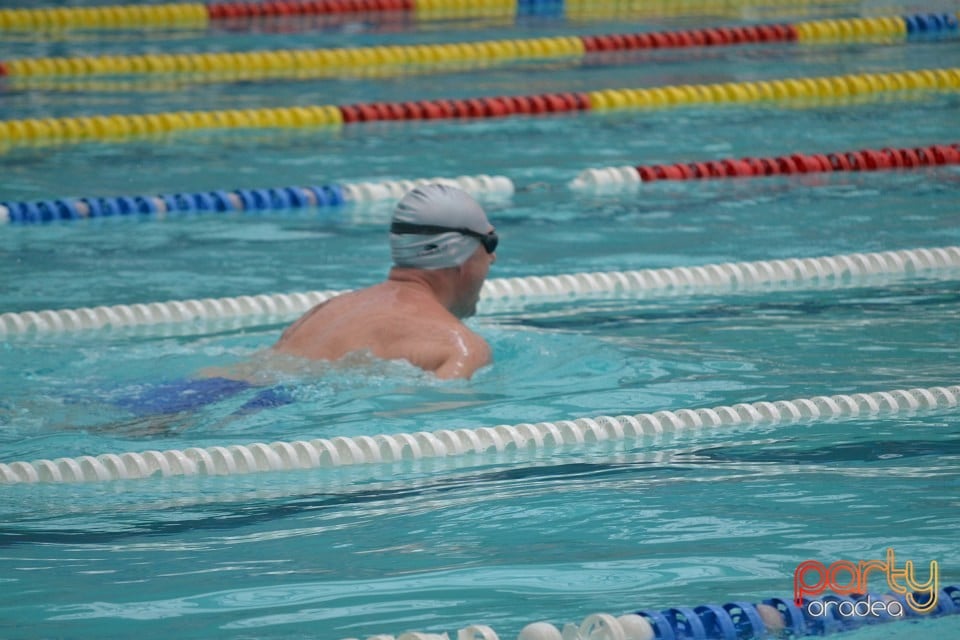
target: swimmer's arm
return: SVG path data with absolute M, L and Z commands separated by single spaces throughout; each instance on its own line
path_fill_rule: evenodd
M 452 340 L 440 364 L 434 371 L 435 376 L 444 379 L 451 379 L 458 378 L 469 379 L 476 371 L 492 362 L 492 355 L 489 345 L 481 338 L 469 330 L 452 332 Z
M 223 378 L 227 379 L 247 382 L 253 385 L 263 385 L 265 382 L 261 374 L 264 364 L 264 353 L 259 353 L 254 356 L 254 360 L 250 360 L 231 364 L 226 366 L 212 366 L 203 368 L 196 372 L 193 377 L 198 378 Z

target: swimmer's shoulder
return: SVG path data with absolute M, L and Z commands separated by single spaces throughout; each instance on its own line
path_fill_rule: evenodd
M 317 315 L 329 307 L 337 298 L 331 298 L 315 305 L 284 330 L 280 337 L 279 342 L 289 339 L 301 328 L 310 321 Z
M 447 356 L 440 366 L 434 371 L 439 378 L 471 378 L 477 370 L 492 363 L 492 351 L 488 343 L 481 337 L 464 326 L 457 334 L 457 344 L 449 350 Z
M 487 342 L 456 319 L 453 323 L 435 323 L 429 326 L 429 332 L 421 333 L 415 344 L 408 343 L 407 351 L 414 357 L 406 356 L 410 361 L 423 369 L 434 372 L 439 378 L 470 378 L 476 370 L 492 362 L 492 352 Z

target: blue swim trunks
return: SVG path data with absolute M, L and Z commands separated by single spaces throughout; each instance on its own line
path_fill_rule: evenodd
M 247 382 L 218 377 L 177 380 L 170 382 L 148 385 L 132 394 L 113 400 L 113 404 L 139 416 L 170 414 L 196 410 L 236 395 L 244 391 L 259 388 Z M 239 408 L 238 413 L 248 413 L 271 407 L 281 406 L 295 402 L 289 390 L 281 386 L 263 389 Z

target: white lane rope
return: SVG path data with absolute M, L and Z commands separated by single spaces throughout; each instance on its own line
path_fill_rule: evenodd
M 949 246 L 884 252 L 677 267 L 626 271 L 592 272 L 487 280 L 482 291 L 483 309 L 532 299 L 600 295 L 653 295 L 718 291 L 741 291 L 766 288 L 840 285 L 880 276 L 910 277 L 918 274 L 948 272 L 960 268 L 960 247 Z M 300 313 L 344 291 L 313 291 L 304 293 L 276 294 L 200 299 L 67 309 L 17 312 L 0 314 L 0 335 L 19 334 L 31 331 L 67 331 L 246 318 L 287 317 Z
M 539 450 L 552 447 L 641 438 L 690 429 L 781 423 L 956 408 L 960 399 L 960 384 L 947 387 L 921 388 L 805 398 L 785 401 L 746 403 L 711 408 L 664 410 L 649 414 L 588 417 L 556 422 L 527 423 L 465 429 L 333 438 L 188 448 L 184 450 L 129 452 L 0 463 L 0 484 L 51 482 L 62 483 L 132 479 L 156 476 L 229 475 L 395 462 L 425 458 L 441 458 L 506 451 Z
M 459 176 L 455 178 L 445 178 L 441 177 L 412 180 L 343 183 L 342 188 L 345 202 L 358 203 L 386 201 L 397 202 L 409 191 L 416 187 L 434 183 L 442 184 L 459 188 L 476 198 L 489 197 L 506 198 L 512 196 L 516 190 L 513 182 L 505 176 L 480 174 L 475 176 Z

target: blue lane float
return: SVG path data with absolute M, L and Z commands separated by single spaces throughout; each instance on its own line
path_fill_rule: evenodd
M 45 200 L 26 202 L 0 202 L 0 221 L 18 224 L 31 224 L 117 216 L 157 215 L 167 213 L 190 214 L 245 211 L 275 211 L 316 207 L 333 207 L 343 205 L 345 201 L 343 185 L 333 185 L 256 189 L 221 190 L 206 192 L 161 194 L 154 196 L 125 196 Z
M 563 0 L 518 0 L 516 7 L 516 15 L 522 17 L 555 18 L 563 18 L 565 10 Z
M 817 601 L 806 598 L 802 607 L 787 599 L 769 598 L 757 604 L 736 601 L 721 605 L 707 604 L 694 607 L 675 607 L 659 611 L 640 610 L 633 613 L 648 622 L 655 640 L 740 640 L 781 636 L 785 634 L 789 637 L 820 636 L 849 631 L 863 626 L 905 620 L 960 614 L 960 586 L 947 586 L 938 591 L 937 607 L 927 615 L 919 615 L 907 604 L 905 595 L 892 593 L 883 595 L 874 593 L 845 596 L 829 594 Z M 892 615 L 887 608 L 869 607 L 870 603 L 897 603 L 899 615 Z M 771 616 L 762 614 L 763 606 L 779 615 L 779 623 L 771 625 Z M 930 595 L 917 592 L 913 596 L 922 604 Z M 818 604 L 820 609 L 811 609 L 811 604 Z M 520 639 L 527 640 L 521 632 Z M 830 602 L 834 606 L 823 606 Z
M 826 594 L 817 600 L 804 599 L 803 606 L 797 606 L 792 599 L 769 598 L 758 603 L 735 601 L 724 604 L 707 604 L 694 607 L 676 607 L 660 610 L 642 610 L 617 616 L 606 613 L 596 613 L 586 616 L 580 625 L 566 623 L 561 630 L 549 622 L 541 621 L 525 625 L 516 640 L 591 640 L 625 638 L 632 640 L 765 640 L 821 636 L 850 631 L 866 625 L 960 614 L 960 587 L 948 586 L 938 592 L 937 607 L 931 612 L 922 616 L 906 606 L 903 594 L 853 594 L 849 596 Z M 488 624 L 473 624 L 454 634 L 411 631 L 400 636 L 401 640 L 432 640 L 449 637 L 491 640 L 502 639 Z M 904 610 L 896 615 L 870 615 L 868 610 L 881 608 L 877 603 L 903 603 Z M 932 595 L 913 592 L 913 596 L 919 603 Z M 816 615 L 809 612 L 811 603 L 821 607 Z M 378 635 L 371 638 L 395 638 L 389 635 Z
M 801 607 L 791 599 L 770 598 L 758 603 L 735 601 L 724 604 L 706 604 L 694 607 L 675 607 L 658 611 L 640 610 L 617 617 L 602 613 L 590 614 L 578 627 L 574 624 L 565 625 L 562 632 L 549 622 L 534 622 L 521 630 L 517 640 L 592 640 L 596 638 L 628 637 L 634 640 L 752 640 L 822 636 L 846 632 L 868 625 L 960 614 L 960 587 L 949 586 L 939 590 L 936 609 L 923 616 L 907 606 L 905 597 L 900 594 L 853 594 L 849 596 L 827 594 L 817 600 L 804 599 Z M 466 632 L 482 628 L 484 640 L 498 640 L 499 636 L 488 627 L 480 625 L 461 630 L 459 637 L 476 637 Z M 894 616 L 879 610 L 894 604 L 904 608 Z M 921 603 L 932 595 L 915 592 L 912 596 Z M 422 636 L 413 633 L 413 637 L 441 637 L 436 635 Z
M 945 33 L 958 32 L 958 22 L 955 15 L 948 13 L 941 14 L 915 14 L 902 16 L 906 26 L 907 34 L 908 38 L 920 38 L 940 35 Z

